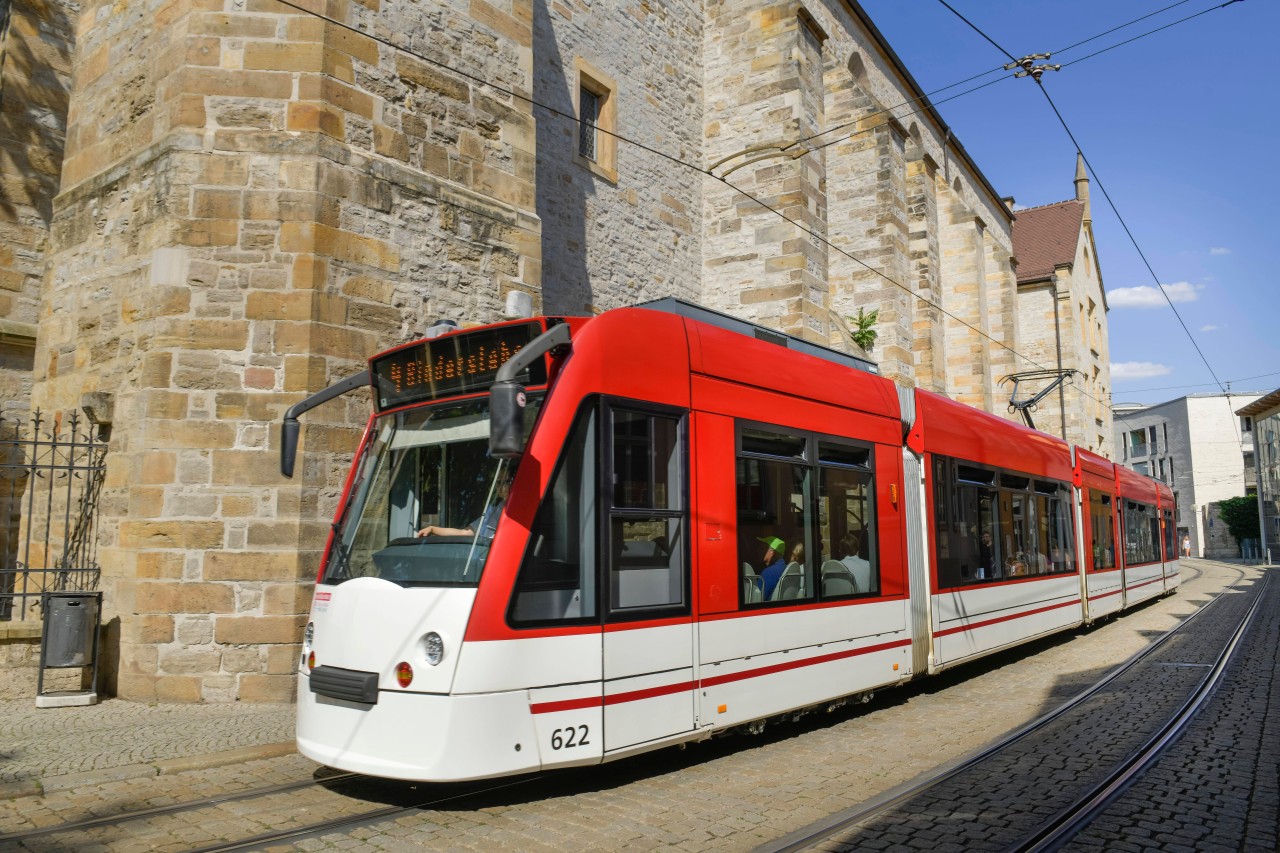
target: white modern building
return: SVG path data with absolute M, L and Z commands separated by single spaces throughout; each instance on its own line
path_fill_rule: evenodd
M 1204 556 L 1208 535 L 1205 507 L 1218 501 L 1250 494 L 1254 464 L 1252 433 L 1235 411 L 1262 397 L 1258 391 L 1238 394 L 1194 394 L 1156 405 L 1122 404 L 1113 407 L 1115 444 L 1118 463 L 1172 486 L 1177 502 L 1177 542 L 1190 535 L 1192 556 Z

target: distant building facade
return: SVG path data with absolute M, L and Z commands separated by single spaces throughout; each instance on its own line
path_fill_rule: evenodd
M 1121 405 L 1114 408 L 1114 432 L 1118 463 L 1171 486 L 1179 509 L 1176 520 L 1178 541 L 1190 536 L 1192 556 L 1205 556 L 1208 546 L 1208 519 L 1217 517 L 1204 511 L 1209 504 L 1246 494 L 1246 460 L 1254 453 L 1252 434 L 1242 430 L 1234 410 L 1242 403 L 1251 403 L 1261 396 L 1256 393 L 1191 395 L 1156 405 Z
M 1256 476 L 1256 491 L 1259 503 L 1262 552 L 1271 564 L 1280 563 L 1280 388 L 1251 402 L 1236 411 L 1252 436 Z
M 1111 459 L 1113 455 L 1111 410 L 1109 404 L 1110 380 L 1107 305 L 1096 244 L 1093 235 L 1088 179 L 1082 155 L 1077 159 L 1075 199 L 1017 211 L 1013 234 L 1017 267 L 1018 309 L 1023 353 L 1047 370 L 1062 372 L 1065 380 L 1040 403 L 1034 418 L 1037 427 Z M 1018 396 L 1025 397 L 1046 386 L 1047 377 L 1029 381 Z
M 32 25 L 66 48 L 30 79 L 72 81 L 62 103 L 49 96 L 66 136 L 47 146 L 61 176 L 32 194 L 33 246 L 21 296 L 0 313 L 35 330 L 33 366 L 14 372 L 33 404 L 54 413 L 78 410 L 89 393 L 109 393 L 113 420 L 98 526 L 107 619 L 120 621 L 107 655 L 111 690 L 145 701 L 287 700 L 316 565 L 369 402 L 357 395 L 307 414 L 297 478 L 275 473 L 277 421 L 289 404 L 357 370 L 371 353 L 416 337 L 437 317 L 478 324 L 503 319 L 508 295 L 520 291 L 543 313 L 583 314 L 663 296 L 679 296 L 828 345 L 852 349 L 849 318 L 861 308 L 879 312 L 873 356 L 885 375 L 1010 418 L 1002 377 L 1028 368 L 1012 352 L 1035 350 L 1036 360 L 1062 364 L 1088 377 L 1105 353 L 1105 303 L 1094 300 L 1104 324 L 1092 355 L 1076 310 L 1102 281 L 1086 218 L 1079 214 L 1070 259 L 1048 251 L 1057 325 L 1047 322 L 1038 280 L 1020 287 L 1012 214 L 861 8 L 851 0 L 571 3 L 552 0 L 436 0 L 397 6 L 329 0 L 325 19 L 290 7 L 228 0 L 50 5 L 55 20 Z M 1095 447 L 1084 402 L 1066 398 L 1084 446 Z

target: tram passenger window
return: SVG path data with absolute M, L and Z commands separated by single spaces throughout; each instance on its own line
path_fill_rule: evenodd
M 934 533 L 940 588 L 994 580 L 1072 572 L 1076 566 L 1068 489 L 1057 481 L 1037 480 L 1020 474 L 995 471 L 940 456 L 933 461 Z
M 682 422 L 679 417 L 615 409 L 610 411 L 612 428 L 612 506 L 610 512 L 610 563 L 609 590 L 610 612 L 616 615 L 657 608 L 687 608 L 685 557 L 687 547 L 683 534 L 685 527 Z
M 880 590 L 876 535 L 874 478 L 870 468 L 870 449 L 849 447 L 821 442 L 819 446 L 819 472 L 817 536 L 820 543 L 821 593 L 823 598 L 836 598 L 852 595 L 877 594 Z
M 1155 510 L 1148 505 L 1132 501 L 1126 501 L 1124 509 L 1125 551 L 1126 565 L 1138 565 L 1158 561 L 1158 521 L 1155 517 Z
M 743 574 L 743 604 L 809 598 L 814 596 L 812 573 L 803 563 L 788 561 L 796 545 L 804 545 L 810 512 L 809 468 L 788 462 L 746 458 L 737 461 L 739 559 Z
M 817 596 L 815 561 L 804 557 L 815 553 L 812 531 L 813 505 L 810 437 L 753 426 L 741 426 L 738 433 L 737 498 L 741 601 L 743 605 L 810 599 Z
M 1059 490 L 1057 496 L 1048 499 L 1049 524 L 1048 529 L 1048 544 L 1050 561 L 1049 572 L 1054 573 L 1072 573 L 1076 571 L 1075 542 L 1070 514 L 1070 495 L 1064 490 Z
M 1169 561 L 1177 559 L 1178 552 L 1176 546 L 1175 538 L 1176 532 L 1172 510 L 1164 510 L 1162 514 L 1163 518 L 1163 538 L 1165 554 L 1164 560 Z
M 597 421 L 596 406 L 590 403 L 579 415 L 532 525 L 529 541 L 517 579 L 509 616 L 512 624 L 531 624 L 592 619 L 597 615 L 597 595 L 595 578 L 598 482 L 596 445 Z
M 1089 494 L 1090 510 L 1090 527 L 1092 546 L 1093 570 L 1115 569 L 1114 540 L 1114 529 L 1111 496 L 1091 489 Z
M 998 492 L 993 486 L 996 476 L 994 471 L 957 463 L 953 458 L 934 457 L 934 474 L 935 544 L 940 584 L 943 588 L 998 579 L 1003 576 L 1002 550 L 997 503 Z

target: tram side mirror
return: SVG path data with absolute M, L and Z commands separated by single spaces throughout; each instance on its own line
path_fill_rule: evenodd
M 517 382 L 499 380 L 490 389 L 490 432 L 489 449 L 490 455 L 496 458 L 517 459 L 522 455 L 524 447 L 524 417 L 526 402 L 525 387 Z
M 287 478 L 292 478 L 294 471 L 300 431 L 300 422 L 295 418 L 286 417 L 283 421 L 281 432 L 280 462 L 281 474 Z

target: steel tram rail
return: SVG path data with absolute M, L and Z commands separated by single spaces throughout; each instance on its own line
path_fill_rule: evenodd
M 274 843 L 322 835 L 337 829 L 365 825 L 442 804 L 524 785 L 540 780 L 544 777 L 540 774 L 499 784 L 405 806 L 390 806 L 354 815 L 345 816 L 294 828 L 269 832 L 240 840 L 213 844 L 191 850 L 186 853 L 224 853 L 255 848 Z
M 104 826 L 128 823 L 140 819 L 195 810 L 209 806 L 249 799 L 351 779 L 360 774 L 339 772 L 324 777 L 285 783 L 243 791 L 217 795 L 212 797 L 108 815 L 4 834 L 0 834 L 0 842 L 19 842 L 41 836 L 79 831 Z
M 930 777 L 884 800 L 873 800 L 870 805 L 817 832 L 783 846 L 762 848 L 777 851 L 801 850 L 837 832 L 889 809 L 973 766 L 1007 746 L 1036 731 L 1094 694 L 1153 652 L 1204 611 L 1205 605 L 1091 686 L 1056 709 L 1015 731 L 1006 738 L 935 777 Z M 81 820 L 0 835 L 0 842 L 21 842 L 33 838 L 128 823 L 140 819 L 192 811 L 216 805 L 351 780 L 361 774 L 339 772 L 319 778 L 281 784 L 194 800 Z M 239 850 L 272 842 L 319 834 L 349 826 L 374 822 L 436 805 L 536 781 L 540 775 L 500 785 L 482 788 L 405 806 L 390 806 L 281 831 L 263 834 L 247 839 L 199 848 L 190 853 Z M 1244 577 L 1244 572 L 1237 570 L 1240 577 L 1214 595 L 1214 600 L 1234 588 Z M 1203 576 L 1203 570 L 1195 566 L 1191 582 Z
M 1005 737 L 954 765 L 875 798 L 836 819 L 798 837 L 794 833 L 775 842 L 756 847 L 757 853 L 791 853 L 807 849 L 839 833 L 888 811 L 978 765 L 1028 736 L 1043 729 L 1096 694 L 1163 646 L 1222 596 L 1235 588 L 1247 576 L 1243 570 L 1233 569 L 1239 575 L 1230 585 L 1218 591 L 1210 602 L 1198 609 L 1092 685 L 1051 711 L 1011 732 Z M 1195 566 L 1196 575 L 1189 580 L 1194 581 L 1203 575 L 1203 570 Z
M 1163 753 L 1183 734 L 1198 715 L 1225 675 L 1239 645 L 1247 633 L 1261 604 L 1272 575 L 1266 573 L 1252 605 L 1210 670 L 1172 718 L 1146 741 L 1139 749 L 1118 765 L 1108 777 L 1087 790 L 1069 807 L 1011 850 L 1021 853 L 1047 853 L 1061 849 L 1111 805 L 1158 760 Z
M 80 831 L 101 827 L 123 825 L 139 819 L 167 815 L 180 814 L 230 802 L 241 801 L 309 787 L 359 778 L 361 773 L 338 773 L 324 778 L 269 786 L 246 791 L 67 823 L 25 831 L 0 835 L 0 842 L 20 843 L 36 837 Z M 236 841 L 220 842 L 200 848 L 190 853 L 208 853 L 246 849 L 277 841 L 319 834 L 346 827 L 370 823 L 452 801 L 486 794 L 539 780 L 539 775 L 497 785 L 476 788 L 414 804 L 390 806 L 292 828 L 265 833 Z

